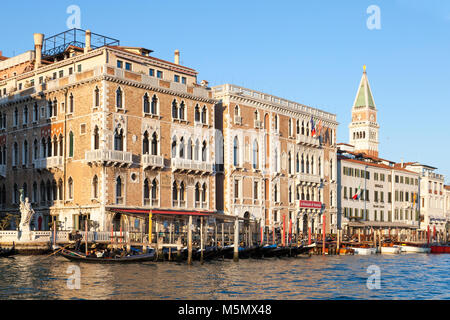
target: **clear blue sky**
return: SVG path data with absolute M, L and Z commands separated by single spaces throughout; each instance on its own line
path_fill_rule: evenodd
M 417 0 L 267 1 L 156 0 L 150 1 L 73 1 L 21 2 L 8 1 L 2 4 L 0 48 L 7 57 L 33 48 L 33 32 L 44 33 L 48 36 L 66 30 L 67 6 L 74 4 L 81 8 L 81 28 L 122 40 L 121 45 L 140 46 L 154 50 L 154 56 L 172 61 L 175 48 L 181 50 L 181 63 L 199 71 L 199 80 L 206 79 L 213 85 L 229 82 L 273 94 L 336 113 L 339 123 L 338 138 L 339 142 L 347 142 L 351 108 L 362 73 L 362 67 L 365 63 L 379 113 L 380 133 L 380 156 L 395 161 L 419 161 L 439 168 L 439 172 L 447 176 L 446 181 L 450 182 L 450 43 L 450 1 L 444 0 L 421 1 Z M 378 5 L 381 10 L 381 30 L 370 30 L 366 27 L 367 9 L 371 5 Z

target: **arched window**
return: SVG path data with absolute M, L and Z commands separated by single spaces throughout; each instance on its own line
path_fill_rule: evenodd
M 33 160 L 39 159 L 39 144 L 36 138 L 33 143 Z
M 233 153 L 233 159 L 234 166 L 238 166 L 239 164 L 239 142 L 237 137 L 234 138 Z
M 150 188 L 148 179 L 146 178 L 144 181 L 143 189 L 144 201 L 144 205 L 150 205 Z
M 46 200 L 45 184 L 44 181 L 41 181 L 40 186 L 40 198 L 41 204 L 44 204 Z
M 122 128 L 118 128 L 115 130 L 114 141 L 114 150 L 121 151 L 123 151 L 124 148 L 123 143 L 124 138 L 123 135 L 123 130 Z
M 195 207 L 199 207 L 200 205 L 200 184 L 197 182 L 195 185 Z
M 172 152 L 172 156 L 170 157 L 175 158 L 177 157 L 177 138 L 174 136 L 172 140 L 172 144 L 171 148 Z
M 292 188 L 293 187 L 289 186 L 288 193 L 288 199 L 289 203 L 292 203 Z
M 309 122 L 307 122 L 306 125 L 306 135 L 309 136 L 310 135 Z
M 56 180 L 53 180 L 52 183 L 52 200 L 55 201 L 57 200 L 57 196 L 58 196 L 57 192 L 58 192 Z
M 123 107 L 123 93 L 121 88 L 119 86 L 116 91 L 116 108 L 118 109 L 122 109 Z
M 304 121 L 302 121 L 301 134 L 304 135 L 305 135 L 305 128 Z
M 31 202 L 33 203 L 37 203 L 38 201 L 38 190 L 37 183 L 35 182 L 33 182 L 32 191 L 32 197 Z
M 274 127 L 275 131 L 278 131 L 278 126 L 279 128 L 278 123 L 278 117 L 279 116 L 275 115 L 274 120 Z
M 236 105 L 234 110 L 234 114 L 235 118 L 240 116 L 240 111 L 239 106 Z
M 296 131 L 297 135 L 300 134 L 300 124 L 299 120 L 296 120 Z
M 99 130 L 98 126 L 95 126 L 94 131 L 94 150 L 98 150 L 99 148 Z
M 288 126 L 288 128 L 289 136 L 293 136 L 293 132 L 292 119 L 289 119 Z
M 181 137 L 180 140 L 179 153 L 179 157 L 183 159 L 185 158 L 185 148 L 184 137 Z
M 92 197 L 95 199 L 99 198 L 98 197 L 98 179 L 97 175 L 94 175 L 92 182 Z
M 18 126 L 18 116 L 19 118 L 18 112 L 18 108 L 16 107 L 14 111 L 14 119 L 13 117 L 14 121 L 14 126 Z
M 206 141 L 203 141 L 202 148 L 202 161 L 205 162 L 207 161 L 207 145 Z
M 259 148 L 256 138 L 253 143 L 253 169 L 258 169 L 259 167 Z
M 151 194 L 152 202 L 152 206 L 157 206 L 158 204 L 158 195 L 157 191 L 158 186 L 157 181 L 156 179 L 153 179 L 152 183 Z
M 179 114 L 179 118 L 182 120 L 186 119 L 185 118 L 185 103 L 183 100 L 180 104 Z
M 158 138 L 156 132 L 154 132 L 152 136 L 151 145 L 151 154 L 154 155 L 158 155 Z
M 29 106 L 25 105 L 23 111 L 23 123 L 26 124 L 28 123 L 28 107 Z
M 178 105 L 176 100 L 174 99 L 172 103 L 172 117 L 173 119 L 177 119 L 178 117 Z
M 74 153 L 74 135 L 72 131 L 70 131 L 69 136 L 69 157 L 73 157 Z
M 14 166 L 18 165 L 18 145 L 16 141 L 13 146 L 13 157 L 12 161 L 13 165 Z
M 304 156 L 302 153 L 301 160 L 301 172 L 304 173 L 305 171 L 305 167 Z
M 53 138 L 53 156 L 58 156 L 58 141 L 56 135 L 54 135 Z M 62 156 L 62 154 L 59 155 Z
M 145 93 L 143 97 L 143 112 L 146 113 L 150 113 L 150 102 L 149 97 L 147 93 Z
M 143 142 L 142 153 L 145 154 L 149 154 L 150 149 L 149 146 L 149 135 L 147 131 L 145 131 L 143 137 Z
M 306 173 L 309 174 L 310 172 L 310 166 L 309 157 L 307 154 L 306 159 Z
M 151 113 L 155 115 L 158 114 L 158 99 L 156 95 L 153 95 L 151 103 Z
M 38 121 L 39 115 L 38 107 L 37 103 L 34 103 L 33 110 L 33 121 L 36 122 Z
M 201 121 L 203 124 L 207 124 L 207 110 L 206 106 L 203 106 L 202 110 Z
M 203 204 L 202 207 L 205 208 L 206 208 L 207 198 L 207 187 L 206 183 L 203 183 L 202 190 L 202 200 Z
M 63 200 L 63 183 L 61 177 L 58 182 L 58 198 L 59 200 Z
M 185 186 L 184 182 L 181 182 L 180 187 L 180 206 L 183 207 L 185 206 Z
M 73 179 L 70 177 L 69 176 L 68 183 L 68 199 L 72 200 L 73 198 Z
M 288 173 L 291 174 L 292 174 L 292 160 L 291 153 L 289 150 L 288 155 Z
M 72 93 L 71 93 L 69 97 L 69 113 L 73 113 L 74 111 L 74 97 Z
M 96 85 L 94 92 L 94 107 L 99 107 L 100 103 L 100 96 L 99 89 Z
M 123 204 L 123 187 L 122 180 L 120 176 L 119 175 L 116 179 L 116 204 Z
M 194 160 L 197 161 L 199 160 L 200 146 L 199 140 L 197 139 L 195 144 L 194 155 Z
M 200 114 L 200 109 L 198 103 L 195 107 L 194 112 L 195 118 L 195 122 L 200 122 L 201 119 Z
M 277 184 L 274 184 L 274 202 L 278 202 L 278 189 Z
M 278 152 L 278 149 L 275 149 L 274 152 L 274 166 L 275 172 L 278 172 L 279 170 Z
M 22 163 L 23 165 L 27 165 L 28 161 L 28 142 L 26 140 L 23 142 L 22 159 Z
M 259 114 L 258 110 L 255 110 L 254 115 L 254 119 L 255 121 L 259 121 Z
M 62 134 L 60 134 L 59 137 L 59 152 L 62 157 L 64 153 L 64 139 Z
M 19 201 L 19 195 L 18 186 L 15 182 L 13 189 L 14 187 L 13 192 L 13 203 L 18 203 Z
M 52 117 L 53 113 L 52 103 L 50 99 L 47 103 L 47 117 L 50 118 Z
M 46 187 L 46 194 L 47 202 L 51 202 L 53 198 L 52 197 L 52 189 L 50 181 L 51 180 L 47 180 Z
M 47 146 L 45 138 L 43 137 L 41 141 L 41 158 L 45 158 L 46 156 L 46 146 Z
M 52 145 L 51 138 L 50 135 L 47 139 L 47 157 L 51 157 L 52 155 Z
M 58 113 L 58 104 L 56 99 L 54 99 L 53 104 L 53 116 L 56 117 Z M 27 113 L 28 115 L 28 111 L 27 109 Z
M 296 157 L 296 172 L 298 173 L 300 170 L 300 164 L 299 155 L 297 152 Z
M 193 158 L 193 146 L 191 138 L 189 138 L 187 142 L 187 159 L 192 160 Z
M 24 199 L 28 197 L 28 190 L 27 183 L 23 183 L 22 190 L 23 188 L 23 195 Z
M 178 187 L 176 182 L 173 182 L 172 189 L 172 194 L 173 206 L 178 206 Z
M 311 156 L 311 174 L 315 174 L 314 160 L 314 156 Z

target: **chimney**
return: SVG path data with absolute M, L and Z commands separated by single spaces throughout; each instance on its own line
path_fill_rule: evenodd
M 41 66 L 42 60 L 42 49 L 44 37 L 44 34 L 36 33 L 34 34 L 35 54 L 36 58 L 35 59 L 35 70 L 39 68 Z
M 91 51 L 91 32 L 90 30 L 86 30 L 85 37 L 85 44 L 84 53 L 86 53 L 90 51 Z
M 175 64 L 179 65 L 180 52 L 177 48 L 177 50 L 175 50 L 175 54 L 174 61 Z

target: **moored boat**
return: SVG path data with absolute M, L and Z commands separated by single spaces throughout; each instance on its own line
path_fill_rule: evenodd
M 136 255 L 130 255 L 122 257 L 117 258 L 103 257 L 91 257 L 81 253 L 72 251 L 65 249 L 63 249 L 60 253 L 62 256 L 71 261 L 74 261 L 90 263 L 132 263 L 149 261 L 153 261 L 155 258 L 155 251 L 153 250 L 148 253 Z
M 400 246 L 402 253 L 429 253 L 431 252 L 431 248 L 427 246 L 423 245 L 418 245 L 404 244 L 400 245 Z
M 15 249 L 15 245 L 14 242 L 12 248 L 8 249 L 6 249 L 0 248 L 0 257 L 10 257 L 17 254 L 17 251 Z
M 381 249 L 381 253 L 384 254 L 400 254 L 402 250 L 399 246 L 393 245 L 395 246 L 382 246 Z
M 446 245 L 433 245 L 430 247 L 431 253 L 450 253 L 450 246 Z
M 353 247 L 354 251 L 354 254 L 361 255 L 367 255 L 376 254 L 377 252 L 377 248 L 367 247 Z

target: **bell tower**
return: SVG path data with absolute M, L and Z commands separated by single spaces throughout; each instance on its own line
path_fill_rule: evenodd
M 366 65 L 363 68 L 363 73 L 355 100 L 352 109 L 352 121 L 349 126 L 350 144 L 354 146 L 354 151 L 364 153 L 373 156 L 378 157 L 379 131 L 379 126 L 377 122 L 377 111 L 367 76 L 366 69 Z

